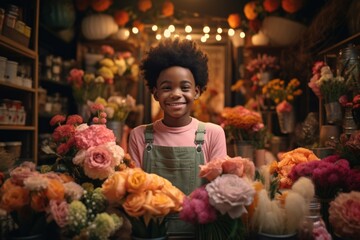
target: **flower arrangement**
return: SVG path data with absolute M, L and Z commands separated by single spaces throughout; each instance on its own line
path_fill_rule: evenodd
M 261 115 L 257 112 L 249 110 L 244 107 L 239 105 L 232 108 L 226 106 L 221 114 L 221 125 L 224 129 L 226 133 L 229 142 L 234 141 L 249 141 L 258 148 L 263 148 L 266 142 L 267 132 L 265 127 L 262 121 Z
M 93 104 L 93 112 L 96 110 L 98 114 L 92 120 L 93 125 L 84 124 L 82 117 L 78 115 L 71 115 L 66 117 L 62 115 L 55 115 L 50 121 L 50 125 L 55 127 L 52 138 L 57 149 L 53 149 L 48 146 L 43 149 L 46 153 L 54 154 L 58 157 L 55 164 L 51 167 L 56 170 L 62 170 L 68 172 L 78 183 L 88 182 L 92 182 L 95 186 L 99 186 L 103 181 L 117 170 L 123 168 L 122 166 L 126 166 L 126 161 L 124 161 L 124 151 L 120 146 L 116 145 L 114 132 L 106 127 L 106 114 L 102 105 L 98 104 Z
M 93 190 L 84 191 L 83 187 L 74 182 L 72 178 L 65 173 L 48 172 L 49 168 L 43 167 L 44 172 L 37 171 L 33 162 L 24 162 L 9 172 L 10 177 L 5 181 L 0 190 L 0 208 L 10 215 L 15 224 L 15 230 L 8 232 L 13 236 L 21 237 L 33 234 L 45 234 L 46 226 L 54 221 L 57 224 L 67 237 L 86 236 L 93 239 L 107 239 L 119 229 L 122 225 L 122 218 L 114 214 L 106 213 L 106 200 L 97 189 Z M 98 224 L 101 220 L 102 224 Z
M 308 86 L 312 89 L 316 96 L 323 98 L 326 103 L 334 102 L 338 102 L 340 97 L 347 92 L 348 88 L 345 81 L 343 77 L 339 76 L 334 77 L 334 76 L 329 66 L 325 62 L 321 61 L 318 61 L 314 63 L 312 70 L 313 75 L 308 84 Z
M 348 189 L 347 184 L 348 179 L 349 175 L 351 175 L 349 163 L 346 159 L 341 159 L 339 155 L 332 155 L 325 158 L 320 161 L 313 161 L 296 164 L 288 175 L 292 182 L 294 182 L 301 177 L 307 177 L 311 179 L 314 184 L 315 188 L 315 192 L 317 197 L 323 199 L 332 199 L 341 191 Z
M 94 73 L 86 72 L 81 69 L 75 68 L 70 71 L 68 79 L 69 84 L 72 86 L 74 96 L 77 102 L 84 105 L 88 100 L 93 101 L 98 97 L 108 98 L 112 93 L 117 92 L 124 96 L 128 93 L 133 84 L 137 81 L 137 77 L 139 73 L 139 67 L 134 58 L 130 52 L 115 52 L 114 48 L 108 45 L 102 45 L 100 50 L 104 57 L 96 64 L 98 68 Z
M 293 167 L 301 163 L 304 163 L 312 161 L 317 161 L 321 160 L 310 150 L 305 148 L 300 147 L 293 150 L 283 153 L 279 155 L 279 160 L 280 161 L 272 163 L 274 164 L 273 169 L 276 174 L 280 184 L 279 187 L 282 188 L 290 188 L 294 182 L 290 177 L 289 175 Z
M 356 239 L 360 234 L 360 224 L 359 226 L 360 218 L 359 210 L 360 206 L 360 192 L 356 191 L 353 191 L 349 193 L 340 193 L 335 199 L 335 200 L 330 203 L 329 212 L 329 220 L 334 230 L 334 233 L 340 237 L 352 239 Z
M 166 217 L 171 214 L 179 212 L 181 210 L 183 199 L 185 196 L 179 189 L 174 186 L 166 179 L 155 174 L 150 174 L 145 172 L 140 168 L 128 168 L 126 169 L 115 173 L 108 177 L 102 185 L 102 192 L 111 205 L 115 207 L 122 207 L 130 220 L 132 224 L 132 235 L 136 237 L 162 237 L 166 235 L 167 225 L 167 221 Z
M 244 235 L 244 227 L 241 217 L 247 213 L 246 207 L 252 203 L 255 191 L 251 183 L 255 175 L 255 167 L 252 161 L 245 158 L 237 157 L 233 158 L 227 157 L 225 158 L 217 158 L 204 165 L 200 165 L 200 172 L 199 176 L 209 181 L 209 183 L 194 190 L 184 201 L 182 210 L 180 213 L 180 218 L 195 225 L 197 229 L 196 234 L 196 239 L 211 239 L 217 235 L 219 240 L 228 238 L 235 239 L 243 239 Z M 223 186 L 227 186 L 225 189 Z
M 136 104 L 136 100 L 130 95 L 125 96 L 127 97 L 117 96 L 112 96 L 107 99 L 107 100 L 103 98 L 100 97 L 96 98 L 94 102 L 97 104 L 100 104 L 104 106 L 104 111 L 107 115 L 107 119 L 113 121 L 117 121 L 124 122 L 130 112 L 130 111 L 134 109 Z
M 334 145 L 335 148 L 337 153 L 343 158 L 347 159 L 349 161 L 350 165 L 351 168 L 355 168 L 359 166 L 360 166 L 360 160 L 359 162 L 360 156 L 360 130 L 358 130 L 354 132 L 349 136 L 345 134 L 344 133 L 340 135 L 339 142 L 336 142 Z
M 300 178 L 295 182 L 291 188 L 281 192 L 276 193 L 273 198 L 271 195 L 271 190 L 265 187 L 262 182 L 257 181 L 256 184 L 258 185 L 255 197 L 256 199 L 250 207 L 252 210 L 248 217 L 252 231 L 256 232 L 260 234 L 283 235 L 288 236 L 292 234 L 295 235 L 302 221 L 307 213 L 307 208 L 309 203 L 314 196 L 314 187 L 310 179 L 304 178 Z M 265 172 L 263 179 L 270 175 Z M 263 170 L 267 171 L 268 166 L 264 166 Z

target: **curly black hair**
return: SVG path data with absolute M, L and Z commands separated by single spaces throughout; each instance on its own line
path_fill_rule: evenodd
M 167 39 L 161 42 L 155 47 L 151 47 L 142 60 L 140 64 L 140 70 L 142 75 L 146 81 L 147 86 L 151 92 L 156 85 L 158 77 L 163 70 L 173 66 L 178 66 L 189 69 L 193 75 L 195 80 L 195 84 L 200 87 L 200 93 L 205 91 L 208 80 L 208 57 L 193 40 L 181 40 L 177 37 L 175 40 Z

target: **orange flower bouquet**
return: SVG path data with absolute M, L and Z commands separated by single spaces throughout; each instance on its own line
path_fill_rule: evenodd
M 183 200 L 185 196 L 179 189 L 174 186 L 166 179 L 155 174 L 146 173 L 140 168 L 129 168 L 120 172 L 116 172 L 107 178 L 102 187 L 102 192 L 111 205 L 118 207 L 122 207 L 132 223 L 132 236 L 145 238 L 152 237 L 162 237 L 166 236 L 167 226 L 167 216 L 180 211 L 182 207 Z

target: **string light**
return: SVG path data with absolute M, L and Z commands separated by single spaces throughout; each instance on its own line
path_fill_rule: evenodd
M 164 31 L 164 35 L 163 33 L 164 37 L 169 38 L 171 35 L 171 31 L 169 29 L 165 29 Z
M 228 34 L 230 37 L 234 36 L 235 32 L 235 30 L 231 28 L 228 30 Z
M 192 40 L 192 36 L 189 34 L 187 34 L 185 38 L 189 40 Z
M 132 30 L 132 31 L 134 34 L 138 34 L 139 33 L 139 29 L 137 27 L 133 27 Z
M 209 33 L 210 31 L 210 27 L 208 26 L 204 26 L 203 31 L 205 33 Z
M 173 25 L 169 25 L 169 27 L 168 28 L 171 33 L 175 32 L 175 26 Z
M 215 38 L 217 41 L 221 41 L 222 39 L 221 35 L 220 34 L 216 34 Z
M 217 28 L 217 33 L 220 34 L 223 32 L 223 29 L 220 27 Z
M 156 32 L 158 30 L 158 26 L 157 25 L 153 25 L 152 27 L 152 31 Z
M 186 25 L 185 28 L 185 32 L 187 33 L 191 33 L 192 31 L 192 27 L 190 25 Z

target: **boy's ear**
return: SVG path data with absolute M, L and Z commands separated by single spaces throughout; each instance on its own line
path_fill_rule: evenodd
M 153 96 L 156 101 L 158 101 L 158 95 L 156 87 L 154 87 L 152 91 Z

